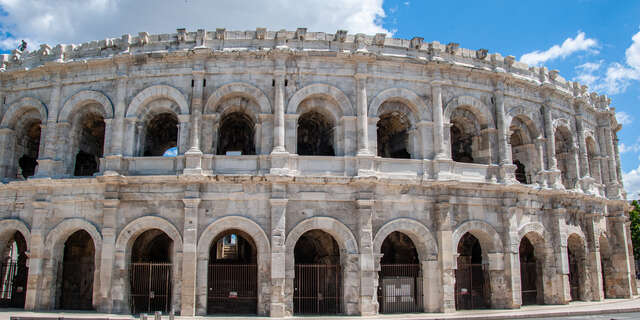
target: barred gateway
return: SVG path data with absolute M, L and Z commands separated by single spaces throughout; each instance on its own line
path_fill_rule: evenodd
M 284 316 L 300 313 L 334 313 L 352 315 L 413 312 L 446 312 L 470 308 L 517 308 L 524 304 L 565 304 L 571 301 L 631 297 L 636 291 L 626 200 L 622 186 L 616 132 L 620 129 L 609 100 L 544 68 L 529 67 L 508 56 L 459 48 L 457 44 L 426 43 L 419 37 L 408 40 L 363 35 L 312 33 L 301 27 L 296 31 L 203 31 L 156 35 L 142 33 L 76 45 L 41 46 L 40 50 L 2 55 L 0 98 L 0 190 L 1 306 L 24 306 L 26 310 L 93 309 L 114 314 L 173 310 L 182 315 L 241 314 Z M 177 156 L 162 156 L 175 147 Z

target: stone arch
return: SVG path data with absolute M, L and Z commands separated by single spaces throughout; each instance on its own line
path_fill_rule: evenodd
M 539 222 L 531 222 L 521 226 L 518 230 L 518 242 L 521 241 L 524 236 L 531 232 L 544 239 L 545 231 L 545 229 L 543 225 Z
M 118 235 L 115 244 L 115 274 L 121 275 L 113 280 L 111 291 L 114 302 L 114 312 L 126 313 L 130 311 L 129 296 L 130 291 L 128 271 L 131 258 L 131 250 L 136 239 L 143 233 L 148 230 L 157 229 L 165 233 L 172 241 L 173 246 L 172 259 L 172 296 L 171 305 L 178 314 L 181 306 L 181 275 L 183 242 L 181 234 L 175 226 L 167 219 L 157 216 L 148 215 L 135 219 L 127 224 Z
M 189 114 L 189 104 L 185 96 L 177 89 L 168 85 L 154 85 L 144 89 L 133 98 L 127 109 L 126 118 L 131 118 L 140 117 L 139 113 L 143 110 L 142 108 L 150 102 L 160 98 L 164 98 L 174 101 L 178 106 L 179 114 Z
M 519 105 L 520 106 L 515 106 L 508 110 L 505 115 L 505 123 L 509 124 L 516 118 L 520 118 L 527 126 L 531 130 L 531 134 L 532 138 L 536 138 L 543 135 L 539 128 L 543 127 L 542 126 L 542 120 L 540 115 L 537 109 L 532 109 L 532 108 Z
M 371 117 L 379 116 L 378 112 L 381 105 L 385 102 L 394 100 L 400 101 L 407 105 L 414 113 L 418 121 L 427 119 L 428 117 L 427 112 L 429 109 L 423 99 L 422 99 L 413 91 L 403 88 L 390 88 L 381 92 L 373 99 L 369 105 L 368 115 Z
M 225 216 L 208 225 L 199 238 L 197 246 L 197 261 L 196 310 L 196 314 L 201 315 L 206 314 L 207 306 L 207 270 L 209 259 L 209 251 L 213 240 L 220 234 L 230 229 L 237 230 L 244 232 L 251 237 L 256 246 L 257 252 L 258 274 L 258 315 L 266 315 L 268 310 L 269 296 L 259 293 L 270 287 L 270 281 L 269 272 L 271 252 L 269 238 L 262 228 L 255 222 L 248 218 L 240 216 Z
M 2 250 L 6 247 L 6 243 L 11 237 L 15 231 L 20 232 L 24 238 L 26 242 L 27 248 L 27 252 L 31 247 L 30 245 L 31 235 L 29 227 L 22 221 L 18 219 L 9 218 L 0 220 L 0 250 Z
M 491 253 L 503 253 L 504 249 L 502 241 L 499 235 L 493 226 L 486 222 L 481 220 L 469 220 L 462 223 L 457 227 L 453 233 L 453 240 L 452 244 L 455 246 L 451 252 L 457 252 L 456 248 L 463 235 L 469 232 L 479 240 L 484 251 Z
M 347 96 L 339 89 L 331 85 L 319 83 L 309 85 L 298 90 L 289 100 L 286 111 L 287 114 L 294 114 L 298 113 L 298 107 L 302 101 L 310 97 L 319 96 L 327 98 L 333 102 L 340 108 L 339 116 L 355 116 L 355 112 L 351 103 Z
M 592 276 L 590 273 L 590 266 L 588 261 L 589 253 L 587 239 L 582 231 L 578 228 L 570 228 L 567 233 L 566 238 L 562 243 L 566 244 L 567 258 L 569 287 L 572 301 L 580 300 L 589 301 L 592 297 L 591 286 Z
M 406 218 L 398 218 L 385 223 L 377 232 L 373 241 L 373 249 L 374 253 L 379 253 L 383 243 L 387 236 L 393 232 L 397 231 L 407 235 L 411 240 L 417 249 L 420 260 L 436 260 L 438 255 L 437 243 L 431 231 L 423 224 L 415 220 Z
M 109 119 L 113 118 L 114 112 L 114 108 L 110 99 L 102 92 L 94 90 L 83 90 L 76 93 L 65 102 L 58 116 L 57 120 L 58 122 L 65 121 L 69 122 L 72 114 L 76 112 L 85 105 L 91 103 L 95 103 L 102 106 L 101 115 L 104 119 Z
M 448 123 L 454 111 L 459 107 L 466 107 L 470 111 L 478 118 L 480 126 L 490 128 L 495 128 L 494 122 L 493 118 L 492 113 L 488 106 L 481 101 L 477 98 L 470 96 L 460 96 L 451 100 L 445 107 L 443 116 L 444 116 L 443 122 Z
M 83 230 L 89 234 L 94 244 L 94 268 L 93 285 L 92 304 L 95 309 L 99 303 L 100 291 L 100 273 L 102 241 L 102 235 L 92 223 L 82 218 L 70 218 L 62 221 L 55 226 L 47 235 L 44 242 L 45 246 L 43 278 L 43 283 L 41 288 L 48 288 L 43 294 L 41 298 L 42 305 L 50 308 L 54 308 L 56 304 L 56 297 L 58 266 L 58 262 L 62 261 L 65 242 L 71 235 L 78 231 Z
M 31 97 L 23 97 L 9 107 L 2 120 L 0 123 L 0 128 L 9 128 L 14 129 L 16 123 L 19 118 L 22 114 L 26 112 L 30 109 L 35 109 L 39 113 L 41 122 L 46 123 L 47 122 L 48 112 L 46 105 L 38 99 Z
M 234 82 L 223 85 L 215 90 L 208 98 L 204 110 L 204 114 L 217 112 L 218 105 L 225 99 L 237 96 L 248 98 L 255 101 L 259 108 L 261 114 L 272 114 L 272 108 L 269 100 L 262 90 L 250 84 L 239 82 Z

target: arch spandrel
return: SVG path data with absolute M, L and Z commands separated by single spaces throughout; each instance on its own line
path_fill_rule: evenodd
M 447 123 L 451 121 L 451 116 L 455 110 L 459 107 L 466 107 L 477 117 L 479 121 L 481 126 L 485 126 L 489 128 L 495 128 L 495 122 L 491 111 L 489 107 L 479 99 L 471 96 L 458 96 L 446 104 L 443 115 L 443 122 Z
M 534 139 L 542 136 L 542 132 L 540 128 L 542 128 L 542 121 L 538 113 L 535 112 L 530 109 L 523 106 L 517 106 L 510 109 L 506 112 L 505 123 L 506 125 L 510 125 L 514 119 L 520 119 L 526 126 L 532 139 Z
M 72 114 L 78 112 L 83 106 L 91 103 L 95 103 L 101 106 L 101 116 L 105 119 L 112 119 L 114 115 L 114 109 L 112 101 L 102 92 L 94 90 L 83 90 L 76 93 L 65 102 L 57 118 L 58 123 L 64 121 L 70 122 L 70 118 Z
M 340 109 L 340 116 L 356 116 L 351 102 L 342 90 L 330 85 L 321 83 L 315 83 L 302 88 L 295 92 L 289 100 L 286 110 L 287 114 L 298 114 L 298 107 L 305 99 L 313 97 L 325 97 L 334 102 Z
M 48 118 L 48 110 L 45 104 L 41 101 L 35 98 L 31 97 L 23 97 L 9 107 L 2 120 L 0 123 L 0 128 L 8 128 L 15 129 L 15 125 L 21 115 L 25 113 L 30 109 L 35 110 L 40 114 L 41 123 L 46 123 Z
M 127 224 L 117 236 L 115 250 L 121 252 L 130 250 L 136 238 L 145 231 L 153 229 L 158 229 L 162 231 L 173 240 L 174 252 L 182 252 L 183 241 L 180 233 L 176 227 L 171 222 L 164 218 L 157 216 L 145 216 L 136 219 Z
M 29 226 L 24 222 L 18 219 L 9 218 L 0 220 L 0 245 L 4 245 L 7 240 L 13 235 L 13 232 L 17 231 L 21 233 L 25 240 L 27 246 L 27 250 L 30 250 L 31 246 L 30 245 L 31 235 Z M 0 250 L 4 247 L 0 246 Z
M 518 228 L 518 241 L 521 241 L 526 234 L 530 233 L 534 233 L 538 236 L 544 239 L 545 233 L 545 227 L 539 222 L 530 222 L 523 225 Z
M 204 109 L 203 114 L 209 114 L 218 112 L 218 107 L 222 101 L 228 98 L 239 96 L 253 100 L 259 108 L 259 114 L 273 114 L 271 104 L 265 93 L 261 89 L 249 84 L 241 82 L 232 82 L 224 85 L 215 90 L 208 98 Z
M 405 218 L 399 218 L 388 222 L 385 224 L 377 231 L 373 241 L 373 247 L 374 253 L 380 253 L 384 241 L 392 232 L 401 232 L 409 237 L 418 251 L 419 258 L 422 260 L 437 260 L 438 252 L 437 242 L 431 231 L 423 224 L 416 220 Z
M 165 98 L 163 99 L 168 99 L 176 103 L 180 113 L 185 115 L 190 114 L 188 101 L 181 91 L 173 87 L 166 85 L 153 85 L 155 86 L 148 87 L 137 94 L 132 100 L 127 109 L 126 118 L 136 118 L 140 116 L 140 112 L 142 112 L 147 104 L 155 100 Z
M 94 243 L 96 252 L 96 260 L 100 257 L 99 253 L 102 247 L 102 235 L 94 225 L 85 219 L 77 218 L 70 218 L 64 220 L 59 223 L 50 231 L 48 233 L 45 239 L 45 245 L 49 254 L 54 255 L 64 243 L 68 237 L 77 231 L 84 230 L 90 235 Z
M 483 250 L 487 250 L 488 253 L 504 253 L 504 246 L 499 234 L 492 225 L 482 220 L 468 220 L 458 225 L 458 226 L 453 233 L 452 237 L 453 239 L 452 243 L 453 245 L 452 252 L 457 252 L 456 248 L 461 238 L 468 232 L 475 236 L 479 240 Z
M 387 101 L 400 101 L 409 107 L 415 115 L 416 119 L 419 121 L 426 120 L 430 120 L 429 112 L 431 111 L 423 99 L 418 96 L 415 92 L 405 88 L 389 88 L 376 95 L 369 105 L 368 114 L 369 117 L 376 117 L 380 116 L 379 111 L 380 107 Z

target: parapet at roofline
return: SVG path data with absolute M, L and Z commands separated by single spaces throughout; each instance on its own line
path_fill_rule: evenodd
M 79 45 L 58 45 L 53 48 L 43 43 L 38 50 L 23 52 L 16 49 L 10 54 L 0 55 L 0 72 L 27 71 L 47 64 L 102 59 L 124 54 L 132 55 L 144 53 L 188 51 L 205 47 L 215 52 L 259 51 L 266 52 L 273 50 L 312 52 L 316 51 L 361 54 L 384 57 L 406 58 L 445 63 L 509 74 L 515 77 L 542 85 L 546 85 L 583 100 L 598 109 L 609 109 L 611 99 L 604 95 L 599 95 L 595 92 L 588 93 L 588 87 L 577 82 L 570 82 L 560 76 L 557 70 L 549 70 L 544 67 L 531 66 L 515 60 L 514 56 L 503 56 L 498 53 L 489 54 L 487 49 L 474 50 L 462 48 L 456 43 L 442 44 L 436 41 L 426 42 L 420 37 L 415 37 L 410 40 L 387 37 L 383 32 L 375 35 L 350 34 L 345 30 L 339 30 L 334 34 L 322 32 L 307 32 L 307 28 L 299 28 L 295 31 L 268 31 L 264 28 L 258 28 L 254 31 L 231 31 L 221 28 L 211 31 L 200 29 L 194 32 L 189 32 L 183 28 L 179 28 L 176 33 L 151 35 L 146 32 L 139 32 L 137 36 L 126 34 L 118 38 L 110 38 L 83 43 Z

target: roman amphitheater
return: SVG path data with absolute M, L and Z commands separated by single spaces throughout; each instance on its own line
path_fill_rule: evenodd
M 379 313 L 440 312 L 484 308 L 516 308 L 528 304 L 554 304 L 630 297 L 637 292 L 625 192 L 622 185 L 616 121 L 610 99 L 543 67 L 530 67 L 508 56 L 415 38 L 407 40 L 360 34 L 265 30 L 250 31 L 202 30 L 153 35 L 144 32 L 75 45 L 42 46 L 36 50 L 1 55 L 0 83 L 0 245 L 2 257 L 0 304 L 4 307 L 44 310 L 84 309 L 112 313 L 135 314 L 162 311 L 181 315 L 254 314 L 280 317 L 301 314 L 375 315 Z

